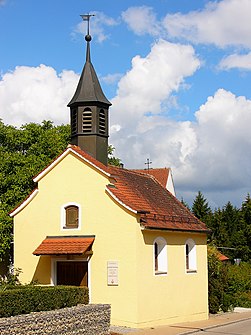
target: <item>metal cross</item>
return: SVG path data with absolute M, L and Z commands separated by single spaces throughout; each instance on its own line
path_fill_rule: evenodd
M 149 172 L 150 167 L 150 163 L 151 165 L 152 163 L 149 158 L 147 158 L 147 162 L 144 164 L 147 165 L 147 169 Z
M 89 35 L 90 25 L 90 17 L 95 16 L 94 14 L 85 14 L 83 15 L 79 15 L 82 17 L 83 21 L 87 21 L 87 35 Z

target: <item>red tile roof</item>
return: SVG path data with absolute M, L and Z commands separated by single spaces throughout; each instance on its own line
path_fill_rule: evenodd
M 169 168 L 153 168 L 155 169 L 139 170 L 133 170 L 136 172 L 147 174 L 149 174 L 156 178 L 160 183 L 163 187 L 166 187 L 169 174 L 170 170 Z
M 110 193 L 117 199 L 126 206 L 139 213 L 140 213 L 140 220 L 143 227 L 151 229 L 162 229 L 199 232 L 207 233 L 209 231 L 204 223 L 197 219 L 186 207 L 181 204 L 179 200 L 175 197 L 164 187 L 158 182 L 151 175 L 139 172 L 114 167 L 110 167 L 109 170 L 115 181 L 113 185 L 108 185 L 107 187 Z
M 68 148 L 70 148 L 74 151 L 79 155 L 83 157 L 86 161 L 90 162 L 91 164 L 95 166 L 99 169 L 107 173 L 109 173 L 109 168 L 105 165 L 99 161 L 94 158 L 90 155 L 84 151 L 80 149 L 81 148 L 75 145 L 68 145 Z
M 230 259 L 228 257 L 221 253 L 222 252 L 217 251 L 217 256 L 220 261 L 227 261 Z
M 90 250 L 91 246 L 94 241 L 94 237 L 72 236 L 63 236 L 65 237 L 59 236 L 55 237 L 53 236 L 47 236 L 42 242 L 36 249 L 33 253 L 35 255 L 65 255 L 69 254 L 80 255 L 84 254 L 86 251 Z

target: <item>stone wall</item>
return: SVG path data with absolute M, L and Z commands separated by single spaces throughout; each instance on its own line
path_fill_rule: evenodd
M 0 334 L 3 335 L 66 335 L 75 335 L 79 334 L 83 335 L 105 335 L 109 334 L 110 322 L 110 305 L 93 305 L 79 305 L 74 307 L 61 309 L 59 310 L 43 312 L 37 312 L 29 314 L 16 316 L 8 318 L 0 318 Z

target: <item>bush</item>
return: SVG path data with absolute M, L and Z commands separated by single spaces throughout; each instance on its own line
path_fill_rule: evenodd
M 0 291 L 0 317 L 7 317 L 22 314 L 27 314 L 32 312 L 45 311 L 75 306 L 80 303 L 83 304 L 88 304 L 89 300 L 88 292 L 88 288 L 84 287 L 58 286 L 45 287 L 29 285 L 25 286 L 20 285 L 7 288 L 6 290 Z
M 236 305 L 236 301 L 234 296 L 229 291 L 229 275 L 228 273 L 229 267 L 227 264 L 223 264 L 219 259 L 216 252 L 212 247 L 208 251 L 208 289 L 209 297 L 208 295 L 209 301 L 209 312 L 214 314 L 220 311 L 225 312 L 232 309 Z
M 249 292 L 244 292 L 236 295 L 236 298 L 237 304 L 239 307 L 250 308 L 251 308 L 251 291 Z

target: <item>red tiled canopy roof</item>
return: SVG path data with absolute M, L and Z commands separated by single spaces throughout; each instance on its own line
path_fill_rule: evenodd
M 110 167 L 110 172 L 115 181 L 113 185 L 108 185 L 107 187 L 110 193 L 123 204 L 140 214 L 140 220 L 141 224 L 144 228 L 155 229 L 163 229 L 184 231 L 201 232 L 205 233 L 209 232 L 205 224 L 196 218 L 186 207 L 182 205 L 178 199 L 174 196 L 153 177 L 151 175 L 135 171 L 118 168 L 114 167 Z
M 69 254 L 80 255 L 84 254 L 87 251 L 91 249 L 92 244 L 94 241 L 94 237 L 72 236 L 56 236 L 58 237 L 51 236 L 47 236 L 33 253 L 35 255 L 65 255 Z

